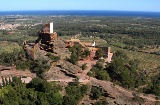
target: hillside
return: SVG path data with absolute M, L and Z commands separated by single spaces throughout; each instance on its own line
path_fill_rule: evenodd
M 17 26 L 14 30 L 0 30 L 0 35 L 1 37 L 0 42 L 0 104 L 7 105 L 11 103 L 14 105 L 108 105 L 136 105 L 140 104 L 143 105 L 160 104 L 160 74 L 159 37 L 159 27 L 156 22 L 160 23 L 158 18 L 155 19 L 126 17 L 74 17 L 69 16 L 58 18 L 60 17 L 42 17 L 34 16 L 32 17 L 28 17 L 21 26 Z M 56 29 L 53 29 L 53 22 L 42 25 L 42 19 L 45 23 L 47 20 L 54 21 Z M 29 24 L 31 19 L 35 24 Z M 15 22 L 22 21 L 24 20 L 15 20 Z

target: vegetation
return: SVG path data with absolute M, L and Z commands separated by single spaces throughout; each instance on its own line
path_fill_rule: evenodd
M 85 49 L 81 55 L 81 57 L 82 59 L 88 57 L 90 55 L 90 51 L 87 49 Z
M 63 99 L 62 95 L 60 93 L 60 89 L 58 87 L 54 87 L 49 83 L 46 81 L 39 78 L 34 78 L 30 83 L 26 85 L 22 83 L 22 81 L 18 78 L 15 77 L 11 80 L 13 80 L 11 84 L 6 86 L 2 89 L 0 89 L 0 104 L 6 105 L 10 105 L 12 102 L 12 105 L 62 105 Z
M 20 45 L 22 45 L 24 41 L 30 42 L 34 42 L 37 38 L 36 36 L 31 36 L 25 35 L 25 36 L 18 33 L 19 34 L 9 35 L 3 35 L 0 33 L 1 40 L 0 38 L 1 43 L 3 41 L 5 41 L 17 43 Z
M 100 97 L 102 96 L 102 89 L 100 87 L 94 86 L 91 88 L 91 93 L 90 97 L 94 100 L 96 100 Z
M 140 86 L 145 86 L 142 90 L 143 92 L 160 96 L 160 75 L 156 73 L 159 71 L 160 61 L 159 51 L 160 43 L 160 32 L 159 28 L 160 20 L 159 18 L 150 18 L 122 17 L 71 17 L 69 16 L 60 18 L 58 17 L 38 17 L 30 16 L 27 20 L 23 20 L 19 19 L 19 17 L 11 19 L 4 19 L 4 21 L 13 24 L 17 22 L 22 23 L 27 25 L 18 27 L 17 30 L 13 30 L 12 35 L 10 30 L 0 30 L 0 65 L 12 66 L 16 65 L 16 69 L 29 69 L 33 72 L 37 73 L 39 77 L 43 78 L 44 72 L 48 70 L 47 61 L 40 60 L 34 61 L 29 58 L 21 48 L 22 43 L 26 40 L 28 42 L 34 42 L 37 38 L 38 32 L 41 27 L 41 22 L 47 23 L 48 20 L 52 21 L 56 24 L 55 29 L 60 36 L 67 36 L 71 37 L 76 34 L 81 33 L 79 36 L 80 39 L 87 40 L 91 41 L 96 40 L 96 42 L 104 44 L 112 47 L 113 51 L 115 51 L 113 61 L 111 64 L 107 64 L 107 68 L 103 65 L 103 61 L 99 61 L 91 70 L 88 74 L 89 75 L 102 80 L 109 80 L 122 86 L 129 89 L 139 89 Z M 63 98 L 60 92 L 60 88 L 52 85 L 46 81 L 39 78 L 35 78 L 27 85 L 22 83 L 19 78 L 13 78 L 13 82 L 2 77 L 2 82 L 3 88 L 0 84 L 0 104 L 9 105 L 11 104 L 16 105 L 76 105 L 86 92 L 88 87 L 85 85 L 80 85 L 76 82 L 66 87 L 66 94 Z M 81 46 L 74 46 L 70 49 L 71 53 L 71 57 L 69 61 L 74 64 L 77 64 L 78 60 L 87 57 L 90 53 L 88 49 L 82 51 Z M 95 99 L 97 99 L 103 95 L 101 91 L 98 87 L 92 87 L 91 91 L 92 91 L 91 97 L 96 96 Z M 98 50 L 96 53 L 96 57 L 99 59 L 103 56 L 102 51 Z M 55 62 L 60 58 L 49 54 L 48 57 Z M 145 101 L 141 98 L 135 95 L 134 100 L 141 101 Z M 153 77 L 149 77 L 150 75 L 146 73 L 148 71 L 157 71 L 152 73 Z M 103 101 L 99 101 L 94 104 L 97 105 L 107 103 Z M 82 69 L 86 69 L 86 64 L 82 65 Z M 144 69 L 146 72 L 143 72 Z
M 133 51 L 129 50 L 116 47 L 112 46 L 112 49 L 115 53 L 117 51 L 121 51 L 125 53 L 128 57 L 130 60 L 134 60 L 135 59 L 139 60 L 138 70 L 140 71 L 140 72 L 144 70 L 149 71 L 154 71 L 157 66 L 157 69 L 160 63 L 159 61 L 160 57 L 160 56 L 152 54 L 150 54 L 142 52 Z
M 83 71 L 84 70 L 87 68 L 87 64 L 85 62 L 84 65 L 83 63 L 81 67 Z
M 14 42 L 0 41 L 0 54 L 4 52 L 8 52 L 9 53 L 13 52 L 14 49 L 20 50 L 21 48 L 21 46 L 17 45 L 19 44 Z
M 8 66 L 11 66 L 16 65 L 17 70 L 18 69 L 22 69 L 23 70 L 28 69 L 35 73 L 40 77 L 42 78 L 44 76 L 44 72 L 49 69 L 49 66 L 47 65 L 47 61 L 40 60 L 34 61 L 29 58 L 28 57 L 24 51 L 22 50 L 18 51 L 20 50 L 14 49 L 15 50 L 11 53 L 3 52 L 5 53 L 0 54 L 0 64 Z
M 138 18 L 134 17 L 80 17 L 70 16 L 64 17 L 60 19 L 59 17 L 48 17 L 50 16 L 45 17 L 31 16 L 24 20 L 23 17 L 16 17 L 10 20 L 10 19 L 4 17 L 4 21 L 13 24 L 20 23 L 25 25 L 23 25 L 16 28 L 19 30 L 14 30 L 13 34 L 11 35 L 8 33 L 11 31 L 1 30 L 0 31 L 0 35 L 4 35 L 1 37 L 1 41 L 7 40 L 11 40 L 13 41 L 24 42 L 20 39 L 29 39 L 30 41 L 30 38 L 39 35 L 37 34 L 39 30 L 43 26 L 41 25 L 48 22 L 48 20 L 53 21 L 55 25 L 55 31 L 58 32 L 58 35 L 63 36 L 72 36 L 77 34 L 81 32 L 81 36 L 90 38 L 90 36 L 95 37 L 99 37 L 106 40 L 108 44 L 122 48 L 124 48 L 132 50 L 145 51 L 150 50 L 149 52 L 153 53 L 154 54 L 159 54 L 159 50 L 157 50 L 159 46 L 160 42 L 160 38 L 159 37 L 160 33 L 159 28 L 160 19 L 158 18 L 148 18 L 142 17 Z M 156 50 L 151 50 L 151 49 L 155 49 Z
M 31 26 L 28 27 L 24 26 L 20 26 L 16 28 L 23 33 L 25 35 L 33 36 L 37 36 L 39 32 L 39 29 L 41 29 L 43 25 L 42 24 Z
M 66 95 L 63 97 L 60 93 L 61 89 L 58 85 L 50 83 L 43 79 L 37 78 L 32 79 L 32 81 L 31 82 L 27 84 L 23 84 L 20 78 L 14 77 L 13 79 L 12 77 L 12 82 L 9 84 L 0 89 L 0 104 L 9 105 L 10 105 L 11 102 L 14 105 L 52 105 L 77 105 L 77 104 L 81 98 L 82 99 L 84 95 L 87 91 L 88 90 L 88 86 L 86 85 L 81 85 L 73 83 L 66 87 Z
M 88 91 L 88 86 L 83 84 L 84 85 L 80 85 L 79 83 L 79 79 L 78 78 L 74 78 L 76 79 L 72 82 L 68 84 L 70 85 L 67 87 L 66 88 L 66 95 L 63 97 L 64 99 L 63 105 L 76 105 L 80 102 L 78 101 L 81 100 L 84 96 L 87 91 Z
M 122 50 L 127 49 L 129 50 L 125 50 L 133 59 L 137 59 L 141 61 L 139 66 L 142 67 L 139 69 L 149 69 L 156 68 L 160 64 L 158 58 L 159 60 L 159 56 L 153 56 L 159 54 L 159 41 L 160 43 L 159 34 L 159 18 L 147 18 L 143 17 L 139 18 L 133 17 L 78 17 L 70 16 L 64 17 L 60 19 L 59 17 L 54 17 L 54 20 L 53 18 L 48 16 L 46 17 L 31 16 L 26 18 L 28 19 L 24 20 L 23 21 L 23 17 L 17 17 L 10 19 L 4 17 L 5 22 L 7 22 L 11 24 L 19 23 L 23 23 L 25 25 L 17 28 L 20 30 L 14 30 L 14 34 L 9 34 L 7 33 L 11 31 L 1 30 L 0 31 L 0 35 L 1 39 L 0 40 L 3 41 L 17 42 L 22 44 L 25 39 L 28 42 L 32 42 L 36 40 L 38 35 L 37 32 L 41 29 L 42 25 L 48 22 L 48 20 L 53 21 L 55 25 L 55 31 L 58 32 L 58 35 L 63 36 L 71 37 L 81 32 L 80 39 L 90 41 L 96 40 L 97 44 L 102 43 L 102 44 L 106 44 L 113 47 L 119 48 Z M 142 53 L 139 52 L 144 52 Z M 149 54 L 146 53 L 151 53 Z
M 75 45 L 69 49 L 71 53 L 71 57 L 70 57 L 69 61 L 74 64 L 78 64 L 77 63 L 80 58 L 81 52 L 82 51 L 81 46 L 77 45 Z
M 145 98 L 144 100 L 143 98 L 136 95 L 137 96 L 134 96 L 133 100 L 140 102 L 139 103 L 139 104 L 143 104 L 145 102 Z
M 71 53 L 71 55 L 69 61 L 74 64 L 77 64 L 78 60 L 83 59 L 89 56 L 90 52 L 87 48 L 83 50 L 85 51 L 82 51 L 82 49 L 80 45 L 74 45 L 73 47 L 69 48 L 69 50 Z
M 158 96 L 160 96 L 160 74 L 157 75 L 153 77 L 151 82 L 146 88 L 145 90 L 144 88 L 144 91 L 145 93 L 154 94 Z
M 99 60 L 102 56 L 103 58 L 103 54 L 101 49 L 98 49 L 95 54 L 95 55 Z
M 60 57 L 59 56 L 55 56 L 50 53 L 47 53 L 47 56 L 52 60 L 55 62 L 59 61 L 60 59 Z
M 120 51 L 117 51 L 114 55 L 113 61 L 107 68 L 107 70 L 112 80 L 113 81 L 127 88 L 135 88 L 141 85 L 147 84 L 148 80 L 146 76 L 145 77 L 144 73 L 137 72 L 138 68 L 139 61 L 135 59 L 136 60 L 129 60 L 129 59 L 126 55 L 126 54 Z
M 78 60 L 86 58 L 88 55 L 89 57 L 90 51 L 87 49 L 86 48 L 83 52 L 81 46 L 79 45 L 74 45 L 73 47 L 69 48 L 69 49 L 71 53 L 71 55 L 69 61 L 74 64 L 77 64 Z
M 103 61 L 102 63 L 100 59 L 96 64 L 96 65 L 93 66 L 91 70 L 88 74 L 90 76 L 92 76 L 98 79 L 103 80 L 110 80 L 109 74 L 107 72 L 104 68 L 103 63 Z
M 108 105 L 109 103 L 105 101 L 107 100 L 101 100 L 103 101 L 99 101 L 95 103 L 93 104 L 95 105 Z
M 18 65 L 17 61 L 18 62 L 19 60 L 20 62 L 22 57 L 26 57 L 25 52 L 23 50 L 15 49 L 14 48 L 13 52 L 7 53 L 9 52 L 4 52 L 0 54 L 0 59 L 1 57 L 0 61 L 0 65 L 1 64 L 9 66 L 13 66 L 12 65 L 17 63 Z
M 159 37 L 160 33 L 159 28 L 159 18 L 145 18 L 127 17 L 66 17 L 60 20 L 52 20 L 56 23 L 57 27 L 56 25 L 57 32 L 62 36 L 65 35 L 70 36 L 74 35 L 80 32 L 83 37 L 86 36 L 84 37 L 88 36 L 90 39 L 90 36 L 95 37 L 99 37 L 106 40 L 108 44 L 122 48 L 139 51 L 146 51 L 152 49 L 157 49 L 160 41 Z M 151 52 L 155 53 L 153 54 L 158 54 L 159 51 L 157 50 L 152 50 Z M 78 26 L 74 26 L 78 24 Z

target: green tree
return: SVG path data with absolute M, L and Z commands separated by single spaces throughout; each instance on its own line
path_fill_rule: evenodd
M 110 80 L 110 77 L 108 73 L 104 68 L 103 66 L 103 62 L 99 62 L 101 61 L 98 62 L 92 67 L 90 73 L 89 71 L 88 75 L 96 77 L 97 79 L 104 80 Z
M 139 61 L 135 59 L 136 60 L 129 60 L 127 56 L 125 55 L 126 54 L 120 51 L 117 51 L 115 54 L 113 62 L 109 64 L 109 67 L 108 65 L 107 70 L 112 80 L 120 85 L 125 87 L 128 88 L 134 88 L 144 84 L 148 82 L 147 81 L 143 81 L 147 78 L 143 75 L 141 75 L 141 77 L 137 71 L 139 62 Z M 142 77 L 143 76 L 143 79 Z
M 152 76 L 151 83 L 151 84 L 147 86 L 145 92 L 150 94 L 154 94 L 158 96 L 160 96 L 160 72 L 159 74 L 153 77 Z
M 9 77 L 9 83 L 10 85 L 12 81 L 11 80 L 10 75 Z
M 87 64 L 85 62 L 84 65 L 83 63 L 81 67 L 83 71 L 84 70 L 87 68 Z
M 65 94 L 64 99 L 63 105 L 77 105 L 77 101 L 74 96 L 70 95 L 72 96 L 66 95 Z
M 83 95 L 87 92 L 88 88 L 88 86 L 83 84 L 80 88 L 80 90 Z
M 98 49 L 95 54 L 95 55 L 98 59 L 102 57 L 103 57 L 103 53 L 101 49 Z
M 47 92 L 50 92 L 52 89 L 52 87 L 50 83 L 45 80 L 44 79 L 41 83 L 41 87 L 40 91 L 45 92 L 43 93 Z
M 3 77 L 1 77 L 2 79 L 2 84 L 4 88 L 6 85 L 5 81 Z
M 48 101 L 45 93 L 41 92 L 39 92 L 37 96 L 37 100 L 36 104 L 41 105 L 50 105 Z
M 43 79 L 37 78 L 33 78 L 31 82 L 30 80 L 30 83 L 27 84 L 27 88 L 33 88 L 37 91 L 41 91 L 42 85 L 41 86 L 42 80 Z
M 6 85 L 10 84 L 9 83 L 6 77 L 5 80 Z
M 73 52 L 71 53 L 70 62 L 73 64 L 77 64 L 77 63 L 79 59 L 79 57 L 75 54 L 77 53 Z
M 85 58 L 90 55 L 90 51 L 87 49 L 85 49 L 82 54 L 81 57 L 84 58 Z
M 96 78 L 102 80 L 110 80 L 109 73 L 108 75 L 107 71 L 103 70 L 98 70 L 96 74 L 97 75 Z
M 91 89 L 91 95 L 90 95 L 92 99 L 93 99 L 97 100 L 101 95 L 102 97 L 102 93 L 101 88 L 97 87 L 98 86 L 93 86 Z
M 58 92 L 57 93 L 49 92 L 51 93 L 47 93 L 47 99 L 50 104 L 51 105 L 62 105 L 63 101 L 63 99 L 62 95 Z
M 19 77 L 14 77 L 13 76 L 11 85 L 14 87 L 17 86 L 15 87 L 19 87 L 23 85 L 23 84 L 20 77 L 18 78 Z
M 75 45 L 69 49 L 71 53 L 71 55 L 69 61 L 74 64 L 78 64 L 77 63 L 82 53 L 82 50 L 80 45 Z
M 86 85 L 78 86 L 80 85 L 69 84 L 68 88 L 67 86 L 66 89 L 66 93 L 68 93 L 64 96 L 64 100 L 63 105 L 77 105 L 78 102 L 81 98 L 82 100 L 82 98 L 86 92 L 87 92 L 88 88 Z

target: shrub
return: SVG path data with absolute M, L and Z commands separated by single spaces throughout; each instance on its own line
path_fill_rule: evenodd
M 85 62 L 84 65 L 83 63 L 81 67 L 83 71 L 84 70 L 87 68 L 87 64 Z

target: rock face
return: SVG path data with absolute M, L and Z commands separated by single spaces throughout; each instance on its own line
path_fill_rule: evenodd
M 40 44 L 41 48 L 45 50 L 46 51 L 52 52 L 55 56 L 59 56 L 61 59 L 65 59 L 70 57 L 70 53 L 71 54 L 67 48 L 64 47 L 66 47 L 64 42 L 61 40 L 51 40 L 48 45 L 43 46 L 45 45 L 44 44 Z
M 61 60 L 56 64 L 59 66 L 51 65 L 51 66 L 50 70 L 45 73 L 45 79 L 49 80 L 50 81 L 57 80 L 62 81 L 66 81 L 70 82 L 75 78 L 77 73 L 82 72 L 82 70 L 79 66 L 75 65 L 72 65 L 74 64 L 67 62 L 69 61 Z
M 55 66 L 59 65 L 60 66 L 53 69 L 61 70 L 61 71 L 66 73 L 67 74 L 75 74 L 82 71 L 83 70 L 79 67 L 70 63 L 69 62 L 64 60 L 65 59 L 70 57 L 71 51 L 70 53 L 67 47 L 66 49 L 66 45 L 64 41 L 58 38 L 58 36 L 56 32 L 50 33 L 50 29 L 49 24 L 45 24 L 39 34 L 39 36 L 35 43 L 30 43 L 25 45 L 25 49 L 28 55 L 34 60 L 43 60 L 47 61 L 50 66 Z M 52 55 L 60 57 L 60 61 L 56 62 L 55 62 L 49 58 L 50 57 L 46 55 L 49 53 Z
M 62 69 L 64 69 L 68 71 L 69 73 L 74 74 L 82 72 L 82 70 L 79 66 L 75 65 L 74 65 L 71 63 L 67 61 L 63 60 L 62 59 L 59 63 Z
M 64 59 L 69 58 L 71 53 L 69 51 L 66 47 L 66 45 L 63 40 L 61 40 L 59 39 L 57 34 L 56 32 L 50 33 L 49 28 L 50 30 L 49 24 L 45 24 L 39 34 L 39 36 L 37 40 L 36 39 L 35 43 L 30 44 L 26 44 L 25 47 L 27 53 L 33 60 L 42 59 L 40 58 L 48 59 L 44 56 L 48 53 L 46 52 L 51 52 L 53 55 L 58 56 L 62 59 Z

